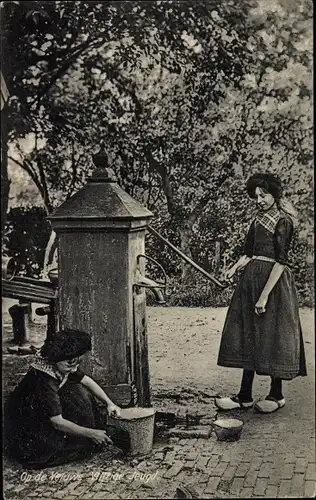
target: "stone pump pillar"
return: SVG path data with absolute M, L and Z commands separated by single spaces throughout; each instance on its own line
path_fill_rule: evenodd
M 138 405 L 150 406 L 150 394 L 147 346 L 146 309 L 145 286 L 156 284 L 144 276 L 144 270 L 145 232 L 149 219 L 154 215 L 130 196 L 118 184 L 113 171 L 108 168 L 106 153 L 102 151 L 93 158 L 96 168 L 86 185 L 58 208 L 49 218 L 58 239 L 58 272 L 59 324 L 61 329 L 71 328 L 86 331 L 92 335 L 92 352 L 87 354 L 83 362 L 83 369 L 103 387 L 118 405 L 131 402 L 131 387 L 135 381 L 138 392 Z M 143 276 L 144 288 L 140 283 Z

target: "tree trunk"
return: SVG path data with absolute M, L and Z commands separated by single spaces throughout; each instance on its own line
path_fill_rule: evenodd
M 10 185 L 10 181 L 8 175 L 8 107 L 6 103 L 1 112 L 1 172 L 1 234 L 3 235 L 7 214 L 9 199 Z
M 190 221 L 184 220 L 186 221 L 180 221 L 178 226 L 180 237 L 180 250 L 192 260 L 192 256 L 191 249 L 190 245 L 192 237 L 192 231 L 193 225 Z M 183 260 L 181 260 L 181 279 L 183 283 L 188 283 L 192 278 L 194 269 L 187 263 Z

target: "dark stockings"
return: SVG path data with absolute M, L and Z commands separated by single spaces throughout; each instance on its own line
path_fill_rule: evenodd
M 244 402 L 252 402 L 252 388 L 255 372 L 251 370 L 243 370 L 243 373 L 240 390 L 238 394 L 239 399 Z M 279 400 L 283 399 L 282 388 L 282 379 L 276 378 L 271 377 L 271 381 L 269 394 L 266 398 L 273 398 Z
M 252 388 L 255 372 L 250 370 L 243 370 L 243 374 L 241 384 L 240 390 L 238 394 L 239 399 L 244 402 L 251 402 L 252 400 Z
M 267 398 L 273 398 L 279 400 L 283 399 L 282 388 L 282 379 L 278 378 L 272 378 L 271 376 L 271 381 L 270 390 L 269 394 Z

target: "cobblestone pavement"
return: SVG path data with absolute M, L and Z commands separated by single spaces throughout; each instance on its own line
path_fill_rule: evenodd
M 38 471 L 27 471 L 4 458 L 4 494 L 7 499 L 46 498 L 68 500 L 174 498 L 177 485 L 191 486 L 201 498 L 311 498 L 315 496 L 316 473 L 315 466 L 315 405 L 314 338 L 313 321 L 303 317 L 303 325 L 309 377 L 299 378 L 286 385 L 286 406 L 272 415 L 255 414 L 253 410 L 235 411 L 233 415 L 243 419 L 244 427 L 240 440 L 230 443 L 217 441 L 213 432 L 209 438 L 182 439 L 174 438 L 156 440 L 151 456 L 146 459 L 127 459 L 109 450 L 80 463 Z M 216 389 L 233 387 L 222 380 L 230 376 L 230 371 L 224 371 L 213 362 L 211 372 L 212 379 L 218 381 L 214 385 Z M 212 399 L 208 406 L 210 418 L 216 416 Z M 219 337 L 214 335 L 214 353 L 218 348 Z M 261 397 L 265 394 L 260 388 Z M 194 397 L 190 404 L 195 404 Z M 160 314 L 154 311 L 153 316 Z

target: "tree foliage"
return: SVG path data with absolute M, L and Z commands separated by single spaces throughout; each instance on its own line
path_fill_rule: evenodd
M 125 189 L 155 212 L 155 225 L 186 252 L 208 268 L 212 266 L 215 241 L 221 242 L 223 265 L 236 256 L 254 207 L 245 197 L 244 184 L 247 176 L 257 170 L 270 170 L 279 174 L 288 186 L 288 193 L 298 205 L 304 227 L 312 223 L 312 151 L 311 0 L 285 1 L 245 0 L 211 1 L 101 2 L 24 2 L 29 7 L 15 7 L 7 14 L 6 47 L 17 44 L 9 86 L 13 89 L 10 105 L 11 158 L 27 171 L 39 189 L 48 212 L 81 186 L 92 167 L 91 157 L 103 140 L 112 165 Z M 34 148 L 27 155 L 20 151 L 16 139 L 32 132 Z M 165 259 L 178 271 L 180 263 L 155 242 Z

